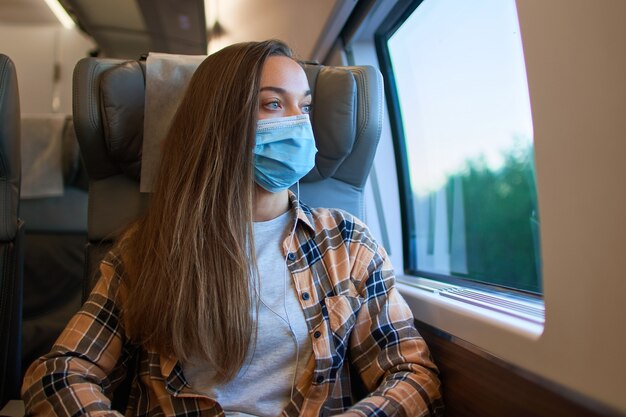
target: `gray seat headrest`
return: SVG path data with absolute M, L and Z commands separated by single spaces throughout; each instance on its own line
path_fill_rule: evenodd
M 20 105 L 16 71 L 14 63 L 6 55 L 0 54 L 0 179 L 0 220 L 0 241 L 10 241 L 16 236 L 18 221 L 18 212 L 20 192 L 20 175 L 21 171 L 20 150 Z
M 136 61 L 128 61 L 104 73 L 100 85 L 102 94 L 101 101 L 105 143 L 109 154 L 123 172 L 130 177 L 139 180 L 141 169 L 141 158 L 144 124 L 144 106 L 145 86 L 144 75 L 145 71 L 144 64 Z
M 348 67 L 328 67 L 317 65 L 305 64 L 304 68 L 313 92 L 313 111 L 311 116 L 318 149 L 315 168 L 303 179 L 303 182 L 314 182 L 332 177 L 360 188 L 365 184 L 380 136 L 383 112 L 382 99 L 382 77 L 376 69 L 370 66 Z

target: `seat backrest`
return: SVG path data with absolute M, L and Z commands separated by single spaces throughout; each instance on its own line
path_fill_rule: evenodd
M 74 92 L 73 112 L 75 127 L 82 155 L 89 178 L 88 261 L 88 291 L 91 286 L 97 264 L 109 248 L 110 242 L 123 227 L 139 216 L 149 203 L 149 194 L 139 192 L 144 121 L 145 76 L 146 72 L 145 61 L 127 61 L 93 58 L 84 58 L 75 67 L 73 84 Z M 300 199 L 310 206 L 340 208 L 362 218 L 364 214 L 364 189 L 379 139 L 382 121 L 382 77 L 374 67 L 329 67 L 316 64 L 304 64 L 313 97 L 312 123 L 318 150 L 315 167 L 300 181 Z
M 19 392 L 21 376 L 21 321 L 22 299 L 22 271 L 21 242 L 22 226 L 18 216 L 20 189 L 20 109 L 16 70 L 12 60 L 5 55 L 0 54 L 0 199 L 0 271 L 0 409 L 10 400 L 19 398 Z
M 23 243 L 24 258 L 23 339 L 22 364 L 23 370 L 38 357 L 48 352 L 67 323 L 81 305 L 84 270 L 84 249 L 87 238 L 87 197 L 88 179 L 81 160 L 72 117 L 58 114 L 22 115 L 22 129 L 21 133 L 23 174 L 20 203 L 20 216 L 24 223 L 25 234 Z

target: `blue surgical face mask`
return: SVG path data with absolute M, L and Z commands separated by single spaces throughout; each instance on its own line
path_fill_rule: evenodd
M 257 124 L 256 143 L 254 150 L 255 160 L 255 180 L 263 189 L 274 193 L 287 189 L 298 181 L 312 169 L 315 163 L 316 146 L 311 125 L 308 114 L 302 115 L 259 120 Z

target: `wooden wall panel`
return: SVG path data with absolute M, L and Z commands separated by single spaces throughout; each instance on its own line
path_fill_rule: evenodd
M 416 326 L 426 341 L 440 370 L 447 417 L 527 417 L 531 416 L 546 417 L 570 417 L 574 416 L 597 417 L 617 417 L 625 415 L 581 396 L 529 372 L 517 368 L 471 344 L 423 323 L 417 321 Z

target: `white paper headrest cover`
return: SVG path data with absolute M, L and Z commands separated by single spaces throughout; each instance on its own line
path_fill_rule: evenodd
M 195 70 L 207 56 L 201 55 L 177 55 L 158 53 L 150 53 L 146 63 L 146 83 L 144 129 L 144 134 L 142 156 L 140 192 L 152 192 L 160 161 L 160 155 L 161 143 L 167 133 L 171 122 L 185 92 L 187 86 Z

